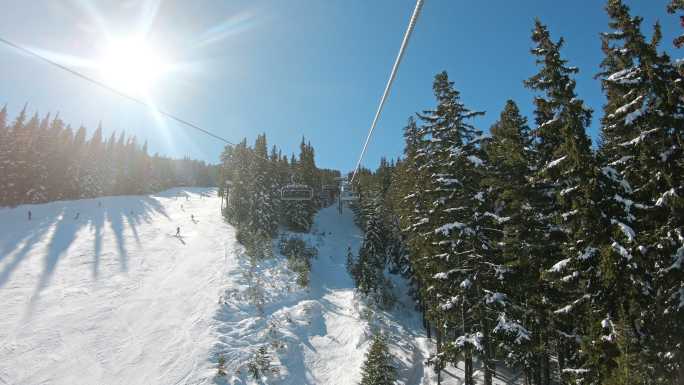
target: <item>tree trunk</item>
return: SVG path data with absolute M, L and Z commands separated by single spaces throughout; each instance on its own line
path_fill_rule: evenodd
M 550 362 L 549 347 L 549 343 L 548 336 L 544 333 L 544 348 L 542 354 L 541 371 L 542 369 L 542 385 L 550 385 Z
M 437 374 L 437 385 L 441 385 L 442 358 L 440 354 L 442 350 L 442 334 L 439 325 L 435 329 L 436 340 L 437 358 L 437 364 L 436 362 L 435 367 Z M 428 329 L 429 331 L 429 326 Z
M 469 348 L 466 349 L 464 356 L 464 385 L 474 385 L 473 378 L 473 366 L 472 355 Z
M 483 331 L 484 337 L 483 346 L 484 350 L 482 359 L 484 372 L 484 385 L 492 385 L 492 380 L 494 369 L 492 365 L 491 349 L 489 335 L 489 326 L 487 320 L 483 318 L 481 321 L 481 326 Z
M 684 384 L 684 354 L 680 354 L 680 363 L 678 377 L 678 384 Z

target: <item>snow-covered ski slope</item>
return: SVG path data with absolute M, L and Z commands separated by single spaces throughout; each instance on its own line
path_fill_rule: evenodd
M 309 287 L 305 289 L 298 287 L 292 273 L 288 271 L 284 256 L 257 262 L 256 266 L 251 266 L 246 255 L 239 256 L 240 268 L 231 271 L 228 275 L 229 286 L 220 299 L 221 308 L 217 317 L 218 341 L 212 353 L 213 363 L 222 354 L 226 360 L 226 377 L 214 378 L 216 384 L 355 385 L 360 382 L 362 365 L 373 334 L 381 330 L 387 338 L 398 374 L 398 385 L 437 385 L 437 378 L 432 368 L 424 365 L 435 345 L 427 338 L 413 300 L 408 296 L 406 282 L 402 277 L 389 274 L 398 301 L 392 310 L 384 311 L 367 306 L 365 299 L 355 293 L 353 281 L 346 271 L 347 246 L 356 254 L 362 241 L 362 233 L 354 223 L 352 212 L 346 207 L 341 215 L 335 205 L 318 211 L 310 234 L 296 234 L 284 233 L 279 236 L 299 236 L 318 249 L 318 258 L 313 260 Z M 272 371 L 255 381 L 246 368 L 259 347 L 265 347 L 269 353 Z M 449 365 L 442 373 L 442 385 L 462 385 L 463 370 Z M 518 379 L 501 370 L 493 382 L 497 385 L 516 383 Z M 481 384 L 482 372 L 476 371 L 476 377 Z
M 221 219 L 218 199 L 214 190 L 200 189 L 175 189 L 153 196 L 127 196 L 60 202 L 0 209 L 0 384 L 85 384 L 110 385 L 195 383 L 199 374 L 211 364 L 206 360 L 215 339 L 213 324 L 218 305 L 217 300 L 225 283 L 224 274 L 236 260 L 229 255 L 233 250 L 234 230 Z M 177 225 L 181 227 L 181 237 L 175 237 Z M 32 211 L 32 221 L 27 220 L 27 210 Z
M 323 209 L 317 215 L 311 233 L 298 235 L 318 249 L 318 257 L 313 261 L 309 289 L 299 287 L 284 258 L 280 255 L 252 266 L 242 247 L 235 242 L 235 230 L 219 215 L 219 199 L 213 189 L 176 189 L 150 196 L 126 196 L 0 208 L 0 385 L 71 384 L 101 385 L 130 384 L 237 384 L 350 385 L 359 383 L 360 371 L 373 330 L 381 329 L 388 337 L 398 370 L 400 385 L 430 385 L 438 383 L 432 369 L 423 365 L 433 348 L 427 339 L 411 299 L 407 297 L 404 279 L 392 275 L 399 302 L 391 312 L 369 311 L 363 298 L 357 296 L 345 267 L 347 246 L 356 252 L 363 238 L 348 207 L 341 215 L 335 206 Z M 274 371 L 256 383 L 246 371 L 246 364 L 259 346 L 267 346 Z M 450 366 L 442 375 L 443 385 L 461 385 L 461 371 Z M 216 377 L 216 364 L 219 353 L 226 358 L 227 377 Z M 248 293 L 258 288 L 259 307 Z M 181 226 L 181 237 L 175 237 L 176 227 Z M 32 221 L 27 220 L 28 209 L 32 212 Z

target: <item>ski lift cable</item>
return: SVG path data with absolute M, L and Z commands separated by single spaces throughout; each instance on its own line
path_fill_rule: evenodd
M 96 85 L 113 93 L 123 98 L 130 100 L 162 115 L 169 119 L 174 121 L 180 124 L 197 130 L 211 137 L 234 147 L 238 145 L 220 136 L 202 128 L 197 125 L 170 113 L 140 99 L 125 93 L 115 88 L 66 66 L 58 63 L 27 48 L 14 43 L 4 38 L 0 37 L 0 42 L 28 55 L 65 71 L 81 79 Z M 257 158 L 268 161 L 269 160 L 252 152 L 248 152 Z
M 396 58 L 378 107 L 371 125 L 355 168 L 350 182 L 352 184 L 358 172 L 372 135 L 383 109 L 390 90 L 396 77 L 397 71 L 405 52 L 409 40 L 417 21 L 423 5 L 424 0 L 417 0 L 416 4 Z

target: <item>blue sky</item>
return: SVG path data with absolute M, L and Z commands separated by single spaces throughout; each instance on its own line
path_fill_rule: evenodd
M 157 81 L 150 96 L 158 106 L 235 142 L 246 136 L 250 142 L 261 132 L 287 153 L 295 151 L 303 135 L 314 144 L 318 166 L 348 170 L 354 166 L 411 13 L 415 0 L 281 0 L 167 1 L 5 0 L 0 18 L 0 36 L 45 53 L 92 76 L 102 76 L 98 68 L 82 67 L 78 58 L 95 58 L 108 36 L 123 36 L 146 29 L 148 40 L 180 68 Z M 506 100 L 512 97 L 530 117 L 532 96 L 521 83 L 536 71 L 529 37 L 535 16 L 549 25 L 554 37 L 566 37 L 564 56 L 580 69 L 577 93 L 596 111 L 590 134 L 595 137 L 603 99 L 598 81 L 592 80 L 601 59 L 599 33 L 608 29 L 602 1 L 501 0 L 481 1 L 428 0 L 363 164 L 374 167 L 382 156 L 397 157 L 402 151 L 402 128 L 410 114 L 433 106 L 431 83 L 435 73 L 446 69 L 470 108 L 488 111 L 476 124 L 485 131 L 497 117 Z M 216 162 L 223 144 L 172 122 L 160 121 L 145 109 L 8 48 L 0 47 L 0 104 L 7 103 L 12 117 L 28 101 L 31 111 L 59 111 L 65 122 L 94 129 L 101 120 L 106 133 L 124 129 L 149 143 L 151 151 L 178 157 L 185 156 Z M 630 0 L 632 12 L 644 17 L 645 32 L 650 36 L 651 24 L 660 19 L 664 33 L 663 48 L 680 58 L 684 53 L 671 50 L 671 40 L 679 30 L 677 18 L 665 12 L 667 0 Z

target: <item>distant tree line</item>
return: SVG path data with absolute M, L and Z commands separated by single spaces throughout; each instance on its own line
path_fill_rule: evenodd
M 532 51 L 539 71 L 523 83 L 534 92 L 534 124 L 529 124 L 514 101 L 509 100 L 487 136 L 472 121 L 484 113 L 467 108 L 446 72 L 436 74 L 433 85 L 436 106 L 410 118 L 405 129 L 405 156 L 395 163 L 383 161 L 375 172 L 363 171 L 357 181 L 362 198 L 356 209 L 366 237 L 356 259 L 359 291 L 374 293 L 384 285 L 382 271 L 387 265 L 409 278 L 429 336 L 436 340 L 436 351 L 429 361 L 439 373 L 448 364 L 462 363 L 465 385 L 474 385 L 474 365 L 481 362 L 484 384 L 491 385 L 498 362 L 520 370 L 527 385 L 574 384 L 684 384 L 684 73 L 681 62 L 660 51 L 661 29 L 657 23 L 649 40 L 641 31 L 641 21 L 619 0 L 611 0 L 606 3 L 610 31 L 601 35 L 604 56 L 598 77 L 605 95 L 599 144 L 594 149 L 586 131 L 594 114 L 577 94 L 574 77 L 578 71 L 561 54 L 564 39 L 554 40 L 547 26 L 536 20 L 532 34 Z M 684 2 L 674 0 L 669 11 L 684 11 Z
M 174 186 L 216 186 L 216 167 L 191 159 L 173 159 L 156 155 L 148 156 L 147 143 L 140 145 L 135 137 L 126 137 L 125 133 L 112 133 L 109 139 L 104 139 L 101 124 L 88 139 L 87 130 L 82 126 L 75 131 L 58 116 L 53 117 L 49 114 L 41 118 L 36 114 L 29 118 L 25 106 L 12 122 L 8 121 L 7 110 L 5 105 L 0 112 L 0 206 L 11 206 L 28 203 L 38 203 L 57 200 L 87 198 L 109 195 L 140 194 L 160 191 Z

